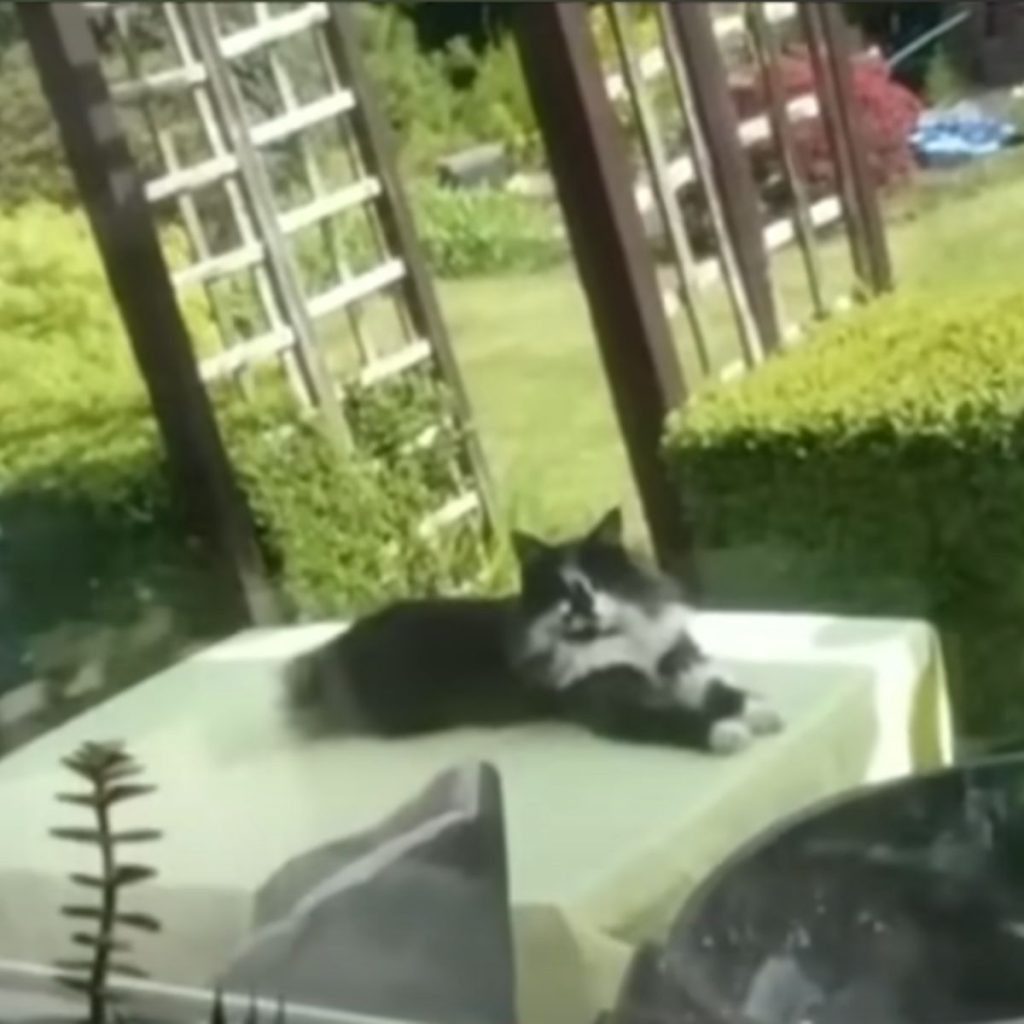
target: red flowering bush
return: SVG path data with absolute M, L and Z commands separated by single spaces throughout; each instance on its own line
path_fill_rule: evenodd
M 876 184 L 883 188 L 898 185 L 910 178 L 914 168 L 913 154 L 908 139 L 921 110 L 921 104 L 913 93 L 891 79 L 885 62 L 877 56 L 859 56 L 852 63 L 852 87 L 854 100 L 860 114 L 863 137 L 870 171 Z M 824 123 L 820 116 L 792 122 L 799 166 L 814 195 L 833 193 L 837 186 L 837 174 Z M 790 99 L 817 92 L 813 66 L 808 54 L 784 55 L 780 64 L 786 97 Z M 763 76 L 753 73 L 745 82 L 733 84 L 733 94 L 741 120 L 763 113 L 767 107 L 767 92 Z M 759 180 L 771 175 L 770 168 L 778 168 L 772 141 L 755 146 L 752 153 Z

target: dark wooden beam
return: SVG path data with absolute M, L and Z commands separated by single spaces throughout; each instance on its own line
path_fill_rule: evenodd
M 175 488 L 192 531 L 205 544 L 215 574 L 241 621 L 271 621 L 276 611 L 248 510 L 235 480 L 207 396 L 203 388 L 139 176 L 115 112 L 83 7 L 77 3 L 18 3 L 16 9 L 49 102 L 116 301 L 161 432 Z
M 807 189 L 802 177 L 794 134 L 788 111 L 788 98 L 781 68 L 781 50 L 775 29 L 761 5 L 755 2 L 748 7 L 747 21 L 765 87 L 770 122 L 775 145 L 783 167 L 783 173 L 793 204 L 793 220 L 796 238 L 801 251 L 815 315 L 824 318 L 829 312 L 823 282 L 823 276 L 816 231 L 811 212 Z
M 822 123 L 832 158 L 836 181 L 854 273 L 859 281 L 869 285 L 872 277 L 867 241 L 867 234 L 858 194 L 854 186 L 849 142 L 845 132 L 819 14 L 819 3 L 799 3 L 798 12 L 810 56 Z
M 749 159 L 739 136 L 739 123 L 714 29 L 710 5 L 702 2 L 675 2 L 667 5 L 685 72 L 689 82 L 698 124 L 694 127 L 701 132 L 706 143 L 729 234 L 732 238 L 739 270 L 765 351 L 776 349 L 781 344 L 781 332 L 772 283 L 768 252 L 765 244 L 759 199 Z
M 684 387 L 652 256 L 633 197 L 633 183 L 626 145 L 606 92 L 599 59 L 587 22 L 585 3 L 562 2 L 515 4 L 512 21 L 526 79 L 547 152 L 597 338 L 601 358 L 654 548 L 664 566 L 682 571 L 691 550 L 679 499 L 669 480 L 660 454 L 665 417 L 683 401 Z M 572 401 L 568 381 L 566 400 Z
M 840 131 L 845 135 L 849 151 L 852 182 L 863 226 L 870 285 L 876 293 L 890 290 L 893 286 L 893 275 L 884 222 L 878 195 L 868 162 L 863 124 L 854 99 L 848 27 L 840 5 L 834 2 L 822 2 L 811 5 L 816 7 L 829 68 L 834 85 Z

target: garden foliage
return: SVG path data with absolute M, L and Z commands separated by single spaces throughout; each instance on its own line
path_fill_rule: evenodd
M 188 535 L 170 493 L 153 421 L 83 216 L 36 203 L 0 220 L 0 333 L 5 369 L 0 389 L 0 687 L 38 671 L 77 672 L 84 660 L 101 660 L 112 680 L 136 678 L 187 641 L 216 634 L 230 625 L 214 598 L 202 552 Z M 416 525 L 450 495 L 454 486 L 448 467 L 454 437 L 446 436 L 428 452 L 414 452 L 406 442 L 444 414 L 445 392 L 427 380 L 366 393 L 349 390 L 350 411 L 361 454 L 339 462 L 313 422 L 298 422 L 292 404 L 271 387 L 258 404 L 242 401 L 231 388 L 215 392 L 215 404 L 224 437 L 256 517 L 261 543 L 283 591 L 298 614 L 349 611 L 401 593 L 450 587 L 480 563 L 479 541 L 469 533 L 444 540 L 421 536 Z M 184 309 L 194 339 L 201 346 L 210 335 L 210 316 L 200 296 Z M 124 628 L 139 634 L 139 644 L 124 643 Z
M 824 327 L 803 347 L 775 360 L 742 381 L 710 393 L 673 418 L 665 445 L 702 552 L 710 600 L 732 606 L 927 617 L 940 628 L 961 724 L 972 735 L 1024 729 L 1024 530 L 1024 304 L 1019 290 L 962 290 L 946 295 L 903 295 L 882 299 Z
M 861 119 L 865 155 L 874 181 L 881 187 L 892 187 L 907 181 L 914 169 L 913 152 L 907 140 L 921 110 L 921 104 L 914 94 L 891 78 L 883 58 L 861 55 L 852 64 L 852 86 L 854 103 Z M 837 187 L 837 172 L 824 122 L 818 117 L 794 122 L 793 131 L 799 167 L 815 195 L 835 194 Z M 807 54 L 790 54 L 782 58 L 781 70 L 785 94 L 791 99 L 817 92 L 817 87 L 812 62 Z M 734 85 L 734 96 L 741 118 L 765 112 L 767 106 L 767 89 L 761 74 L 751 74 L 744 83 Z M 766 143 L 754 150 L 755 163 L 763 163 L 774 155 L 772 144 Z
M 567 257 L 567 245 L 558 217 L 551 205 L 540 200 L 495 189 L 451 189 L 435 186 L 422 186 L 413 190 L 412 197 L 417 227 L 429 264 L 438 276 L 452 278 L 499 273 L 539 271 L 562 261 Z

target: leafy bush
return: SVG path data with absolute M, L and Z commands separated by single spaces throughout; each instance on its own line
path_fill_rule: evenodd
M 453 588 L 479 566 L 480 546 L 453 561 L 445 542 L 422 536 L 417 528 L 425 516 L 437 509 L 452 488 L 445 469 L 453 437 L 424 455 L 393 442 L 396 435 L 413 434 L 412 425 L 436 422 L 437 410 L 428 385 L 401 383 L 399 396 L 378 392 L 362 395 L 360 415 L 355 418 L 358 453 L 340 460 L 312 422 L 295 424 L 287 409 L 236 405 L 221 411 L 229 450 L 256 519 L 264 549 L 290 601 L 303 614 L 348 613 L 409 593 L 431 593 Z
M 104 666 L 112 683 L 128 681 L 190 642 L 222 632 L 233 625 L 218 605 L 200 549 L 189 537 L 167 484 L 163 458 L 147 407 L 105 405 L 90 413 L 64 406 L 44 416 L 26 407 L 16 422 L 8 416 L 0 441 L 0 571 L 7 597 L 0 636 L 10 660 L 0 666 L 0 688 L 21 675 L 36 644 L 70 625 L 93 624 L 96 630 L 129 628 L 154 607 L 166 618 L 166 630 L 129 664 Z M 255 408 L 232 403 L 219 408 L 228 448 L 255 516 L 262 546 L 283 593 L 298 614 L 349 613 L 398 595 L 451 589 L 483 564 L 484 553 L 475 531 L 440 540 L 419 535 L 418 523 L 444 500 L 447 481 L 440 480 L 440 455 L 424 459 L 408 455 L 389 460 L 366 455 L 340 460 L 313 424 L 295 422 L 285 409 Z M 82 644 L 63 659 L 69 664 L 86 657 L 95 640 L 81 627 Z
M 426 52 L 420 49 L 413 23 L 397 6 L 362 4 L 357 7 L 368 70 L 378 89 L 383 107 L 397 138 L 401 163 L 408 173 L 433 175 L 438 158 L 478 143 L 502 142 L 518 161 L 534 164 L 540 156 L 540 136 L 512 38 L 499 39 L 478 53 L 466 40 L 457 39 L 442 51 Z
M 61 405 L 8 407 L 4 410 L 0 452 L 0 690 L 36 675 L 63 686 L 84 672 L 105 685 L 118 686 L 147 674 L 198 638 L 214 636 L 229 627 L 198 549 L 189 543 L 173 511 L 151 418 L 142 403 L 107 398 L 90 409 L 74 400 Z
M 470 84 L 456 93 L 454 116 L 461 130 L 468 138 L 478 142 L 501 142 L 520 165 L 537 166 L 542 156 L 540 133 L 519 59 L 518 50 L 510 37 L 494 44 L 481 54 L 474 53 L 465 46 L 456 47 L 448 57 L 449 66 L 460 66 Z
M 912 174 L 915 166 L 908 136 L 922 108 L 915 95 L 891 78 L 882 58 L 861 56 L 853 62 L 852 85 L 854 104 L 862 119 L 864 145 L 870 171 L 877 185 L 889 188 L 905 182 Z M 822 119 L 817 117 L 794 122 L 793 130 L 798 162 L 803 176 L 816 195 L 834 193 L 837 187 L 837 172 Z M 783 56 L 781 69 L 785 93 L 790 99 L 817 92 L 813 66 L 807 54 Z M 756 73 L 749 75 L 744 84 L 734 86 L 733 93 L 741 117 L 751 117 L 767 109 L 767 90 L 763 77 Z M 753 149 L 755 162 L 764 166 L 761 177 L 769 177 L 777 168 L 777 159 L 769 142 Z
M 713 392 L 673 418 L 666 448 L 693 521 L 712 599 L 728 605 L 886 615 L 925 615 L 941 629 L 961 726 L 973 735 L 991 734 L 1024 727 L 1024 536 L 1019 523 L 1024 502 L 1024 305 L 1020 291 L 964 291 L 957 294 L 889 297 L 823 327 L 816 339 L 735 384 Z
M 33 201 L 0 218 L 0 340 L 2 344 L 3 372 L 0 376 L 0 414 L 9 403 L 19 407 L 30 400 L 45 408 L 56 402 L 90 409 L 95 403 L 142 393 L 140 384 L 85 216 L 45 203 Z M 191 294 L 184 299 L 185 315 L 198 348 L 205 349 L 212 345 L 213 327 L 201 295 Z M 172 266 L 179 266 L 186 250 L 182 234 L 167 230 L 163 239 Z
M 61 148 L 55 123 L 40 85 L 26 43 L 16 42 L 0 51 L 0 75 L 4 84 L 4 100 L 0 107 L 0 136 L 6 141 L 0 160 L 0 210 L 33 199 L 43 199 L 70 205 L 75 199 L 74 185 Z M 13 27 L 8 24 L 7 29 L 13 35 Z
M 110 686 L 137 678 L 187 645 L 230 628 L 200 550 L 188 536 L 167 484 L 162 451 L 96 252 L 81 216 L 34 204 L 0 220 L 0 337 L 4 361 L 0 387 L 0 690 L 33 671 L 73 678 L 85 663 L 95 663 Z M 443 541 L 421 536 L 416 526 L 453 491 L 447 459 L 456 440 L 447 436 L 431 449 L 416 453 L 407 442 L 444 411 L 445 393 L 426 380 L 351 395 L 353 421 L 362 454 L 340 463 L 313 424 L 296 422 L 291 405 L 274 402 L 272 388 L 261 406 L 245 405 L 228 391 L 217 395 L 216 406 L 225 439 L 255 514 L 263 546 L 283 590 L 301 613 L 349 610 L 401 593 L 451 587 L 479 565 L 483 555 L 477 533 L 467 530 Z M 186 309 L 198 346 L 209 329 L 208 311 L 198 298 Z
M 5 20 L 0 23 L 0 78 L 3 82 L 3 102 L 0 106 L 0 137 L 6 141 L 0 159 L 0 211 L 10 210 L 25 202 L 43 201 L 71 207 L 78 203 L 77 191 L 59 136 L 56 122 L 51 112 L 33 63 L 28 45 L 22 41 L 12 6 L 5 10 Z M 145 118 L 138 109 L 122 108 L 119 112 L 119 121 L 137 158 L 151 157 L 150 131 Z
M 447 150 L 467 143 L 468 139 L 458 129 L 455 116 L 457 100 L 456 92 L 448 78 L 443 54 L 425 54 L 419 49 L 414 25 L 396 5 L 359 4 L 357 10 L 361 34 L 361 50 L 366 56 L 367 70 L 377 86 L 384 111 L 395 133 L 402 163 L 410 171 L 433 171 L 433 162 Z
M 508 271 L 534 271 L 550 266 L 565 258 L 567 247 L 559 223 L 551 207 L 535 199 L 492 189 L 456 190 L 433 186 L 420 186 L 411 193 L 420 237 L 433 270 L 440 276 L 454 278 Z

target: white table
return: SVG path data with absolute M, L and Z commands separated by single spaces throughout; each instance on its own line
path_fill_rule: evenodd
M 464 730 L 399 743 L 352 737 L 310 742 L 285 729 L 279 704 L 281 672 L 289 659 L 333 634 L 335 625 L 243 633 L 152 678 L 0 761 L 0 958 L 45 961 L 68 953 L 67 928 L 57 911 L 71 894 L 67 872 L 91 868 L 89 850 L 48 839 L 49 826 L 85 822 L 75 808 L 54 803 L 53 794 L 76 786 L 57 761 L 86 740 L 124 739 L 160 788 L 153 797 L 125 805 L 120 825 L 162 827 L 167 837 L 145 857 L 161 871 L 158 881 L 131 891 L 134 908 L 154 910 L 164 920 L 164 934 L 139 943 L 139 961 L 169 982 L 201 983 L 215 974 L 250 928 L 253 896 L 271 873 L 290 857 L 379 820 L 444 767 L 467 759 L 486 759 L 499 766 L 505 791 L 521 1018 L 527 1024 L 586 1024 L 612 1000 L 634 942 L 660 933 L 687 894 L 727 852 L 779 817 L 843 789 L 947 762 L 951 747 L 942 665 L 935 633 L 924 623 L 775 615 L 703 614 L 697 622 L 697 636 L 709 651 L 733 663 L 738 680 L 772 698 L 790 720 L 786 732 L 733 759 L 611 743 L 555 722 L 496 731 Z

